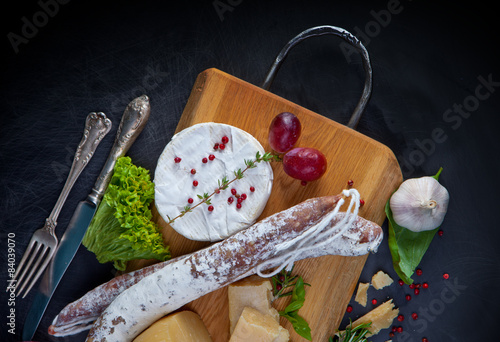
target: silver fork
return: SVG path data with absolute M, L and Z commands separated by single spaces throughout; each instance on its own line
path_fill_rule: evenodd
M 98 113 L 92 112 L 87 116 L 86 121 L 85 128 L 82 139 L 77 148 L 72 165 L 65 184 L 59 197 L 51 213 L 45 222 L 43 228 L 36 230 L 33 235 L 14 275 L 13 280 L 8 282 L 16 287 L 18 297 L 21 293 L 26 286 L 26 290 L 22 298 L 24 298 L 36 282 L 48 264 L 56 250 L 58 244 L 58 240 L 55 234 L 55 228 L 57 224 L 57 219 L 62 208 L 75 182 L 92 157 L 98 145 L 111 128 L 111 121 L 106 117 L 104 113 Z

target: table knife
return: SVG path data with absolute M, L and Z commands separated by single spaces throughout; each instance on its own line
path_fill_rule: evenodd
M 144 128 L 150 114 L 150 106 L 149 99 L 146 95 L 142 95 L 129 103 L 123 114 L 113 146 L 102 170 L 92 190 L 85 200 L 79 203 L 62 238 L 53 258 L 47 269 L 37 290 L 23 327 L 22 337 L 23 341 L 31 341 L 49 302 L 62 277 L 77 251 L 101 200 L 112 176 L 113 170 L 117 159 L 125 154 Z

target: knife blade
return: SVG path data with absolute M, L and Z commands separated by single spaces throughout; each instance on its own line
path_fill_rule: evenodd
M 149 99 L 145 94 L 131 101 L 127 106 L 122 117 L 113 146 L 103 168 L 100 173 L 92 190 L 85 200 L 79 203 L 68 225 L 52 260 L 44 274 L 43 278 L 37 290 L 23 327 L 22 338 L 25 342 L 31 340 L 40 322 L 54 292 L 77 251 L 102 198 L 111 178 L 115 164 L 117 159 L 125 154 L 142 131 L 150 115 L 150 106 Z
M 22 335 L 23 341 L 30 341 L 32 338 L 39 324 L 49 302 L 59 282 L 76 253 L 77 248 L 75 249 L 73 244 L 68 239 L 71 235 L 71 240 L 78 241 L 82 240 L 88 226 L 93 218 L 96 208 L 94 203 L 87 201 L 81 201 L 78 205 L 65 233 L 61 239 L 60 244 L 40 283 L 39 287 L 35 293 L 34 300 L 27 315 L 24 325 Z

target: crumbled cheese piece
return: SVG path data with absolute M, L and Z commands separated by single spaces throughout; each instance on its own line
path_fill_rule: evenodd
M 390 327 L 393 321 L 399 314 L 399 309 L 395 307 L 391 298 L 391 300 L 385 302 L 352 323 L 353 327 L 366 323 L 372 322 L 372 323 L 369 329 L 370 333 L 366 336 L 376 335 L 380 330 L 385 329 Z
M 367 301 L 367 292 L 370 285 L 369 283 L 359 283 L 356 295 L 354 300 L 358 303 L 365 307 L 366 307 Z
M 250 307 L 257 310 L 263 314 L 268 314 L 277 322 L 279 322 L 279 312 L 271 306 L 272 294 L 272 286 L 270 281 L 271 280 L 254 275 L 247 278 L 243 279 L 228 286 L 229 313 L 230 325 L 230 333 L 233 333 L 235 327 L 245 307 Z
M 382 271 L 378 271 L 372 278 L 371 282 L 373 287 L 377 290 L 390 285 L 393 283 L 393 279 L 385 273 Z
M 164 317 L 154 323 L 133 340 L 133 342 L 190 342 L 194 341 L 203 342 L 213 342 L 208 332 L 199 315 L 191 311 L 182 311 Z
M 257 341 L 264 342 L 285 342 L 289 341 L 289 331 L 280 326 L 272 316 L 262 313 L 250 307 L 245 307 L 232 334 L 229 342 L 253 342 Z

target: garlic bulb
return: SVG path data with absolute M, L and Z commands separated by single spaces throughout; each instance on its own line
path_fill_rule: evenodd
M 393 216 L 394 221 L 400 226 L 416 232 L 431 230 L 440 226 L 447 211 L 449 199 L 449 194 L 446 188 L 441 185 L 434 177 L 422 177 L 420 178 L 409 179 L 402 183 L 398 190 L 393 194 L 390 200 L 390 206 Z

